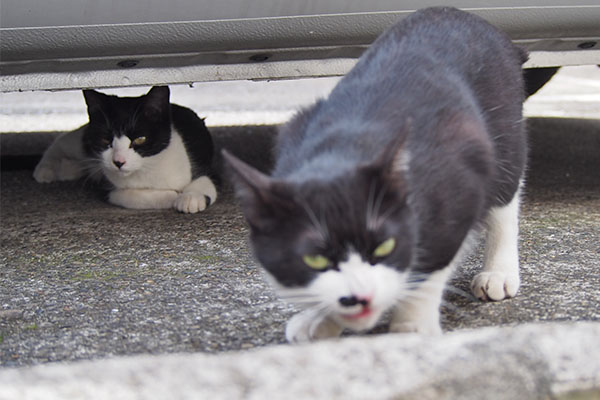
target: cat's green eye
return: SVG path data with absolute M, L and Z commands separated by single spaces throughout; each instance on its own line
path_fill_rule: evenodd
M 328 267 L 332 264 L 330 260 L 327 258 L 321 255 L 304 255 L 302 259 L 303 259 L 304 263 L 310 267 L 311 268 L 318 270 L 322 270 Z
M 389 238 L 383 242 L 374 250 L 373 255 L 376 257 L 383 257 L 387 256 L 392 253 L 396 245 L 396 241 L 395 238 Z
M 146 141 L 147 140 L 145 136 L 141 136 L 134 139 L 132 143 L 134 144 L 132 145 L 138 146 L 143 145 Z

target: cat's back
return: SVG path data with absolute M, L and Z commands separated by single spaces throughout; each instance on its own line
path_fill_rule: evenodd
M 210 133 L 203 120 L 192 109 L 175 104 L 171 104 L 172 123 L 174 128 L 181 137 L 192 166 L 192 175 L 195 177 L 211 173 L 213 154 L 213 142 Z
M 419 55 L 438 61 L 444 61 L 445 66 L 466 72 L 471 69 L 475 72 L 481 72 L 479 68 L 483 65 L 493 69 L 491 61 L 504 66 L 519 66 L 528 59 L 526 52 L 514 45 L 506 33 L 495 27 L 479 16 L 451 7 L 432 7 L 417 11 L 393 26 L 385 33 L 377 39 L 361 59 L 362 63 L 366 66 L 377 62 L 377 59 L 387 59 L 397 66 L 398 60 L 405 64 L 411 60 L 400 60 L 398 56 Z M 422 59 L 417 56 L 416 63 Z M 370 63 L 369 59 L 376 59 Z
M 522 119 L 521 110 L 524 94 L 521 69 L 526 57 L 525 53 L 516 47 L 504 33 L 477 16 L 450 7 L 435 7 L 418 11 L 393 26 L 376 40 L 360 59 L 356 65 L 338 84 L 327 98 L 302 113 L 281 129 L 278 147 L 278 159 L 274 174 L 281 176 L 298 175 L 309 176 L 326 168 L 334 175 L 337 161 L 341 167 L 355 160 L 355 164 L 374 159 L 387 147 L 397 142 L 398 135 L 408 135 L 409 131 L 418 132 L 407 142 L 422 142 L 426 136 L 445 135 L 444 118 L 458 113 L 469 114 L 486 123 L 491 138 L 514 141 L 500 146 L 513 149 L 525 146 L 519 130 L 512 127 Z M 516 164 L 523 164 L 525 151 L 519 149 Z M 510 125 L 516 135 L 500 137 Z M 296 172 L 300 168 L 308 171 L 305 175 Z M 410 120 L 410 130 L 404 129 Z

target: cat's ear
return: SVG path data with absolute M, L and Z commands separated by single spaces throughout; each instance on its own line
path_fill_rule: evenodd
M 168 86 L 154 86 L 144 97 L 144 106 L 146 111 L 147 109 L 148 114 L 152 115 L 157 113 L 161 114 L 170 110 L 170 91 Z
M 402 176 L 408 171 L 410 162 L 410 154 L 405 145 L 406 141 L 412 130 L 412 118 L 407 118 L 402 128 L 390 144 L 381 155 L 379 162 L 386 167 L 387 172 L 393 176 Z
M 87 90 L 83 90 L 83 92 L 84 98 L 88 107 L 88 108 L 99 107 L 100 107 L 108 96 L 104 94 L 91 89 L 85 89 Z
M 388 187 L 405 187 L 405 176 L 409 169 L 411 156 L 406 146 L 406 140 L 412 128 L 412 119 L 408 118 L 403 127 L 391 142 L 387 145 L 382 153 L 373 161 L 362 166 L 363 173 L 371 175 L 383 180 L 383 184 Z
M 104 114 L 103 109 L 106 103 L 109 96 L 94 90 L 83 90 L 83 94 L 87 105 L 88 113 L 90 120 L 91 121 L 100 119 L 104 119 Z
M 244 216 L 253 230 L 263 232 L 269 231 L 281 221 L 285 221 L 285 215 L 289 213 L 294 207 L 293 197 L 285 184 L 274 179 L 252 167 L 239 159 L 226 150 L 222 150 L 222 154 L 231 176 L 237 197 L 239 198 Z

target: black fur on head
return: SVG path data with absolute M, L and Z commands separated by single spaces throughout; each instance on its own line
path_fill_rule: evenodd
M 167 147 L 170 141 L 171 119 L 171 110 L 169 98 L 170 93 L 168 86 L 155 86 L 145 95 L 138 97 L 119 97 L 105 94 L 92 90 L 84 90 L 83 94 L 88 108 L 89 123 L 83 138 L 84 149 L 89 156 L 96 156 L 108 148 L 114 137 L 126 136 L 132 140 L 139 137 L 146 137 L 145 143 L 134 150 L 145 157 L 157 154 Z
M 332 261 L 331 269 L 336 269 L 339 262 L 346 261 L 350 252 L 359 253 L 363 259 L 373 264 L 380 263 L 403 271 L 410 266 L 416 233 L 406 198 L 406 188 L 402 187 L 401 171 L 393 170 L 394 163 L 389 163 L 389 154 L 385 154 L 373 163 L 360 167 L 353 174 L 330 181 L 291 182 L 267 176 L 223 150 L 223 155 L 229 167 L 243 211 L 251 229 L 251 242 L 257 259 L 279 283 L 285 286 L 304 286 L 322 271 L 316 271 L 303 264 L 302 256 L 308 254 L 320 254 Z M 381 260 L 373 256 L 374 249 L 388 238 L 394 238 L 397 243 L 393 253 Z

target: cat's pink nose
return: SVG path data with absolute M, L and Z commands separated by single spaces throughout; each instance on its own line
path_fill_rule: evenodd
M 113 160 L 114 165 L 118 168 L 120 169 L 125 163 L 126 162 L 122 162 L 115 160 Z

